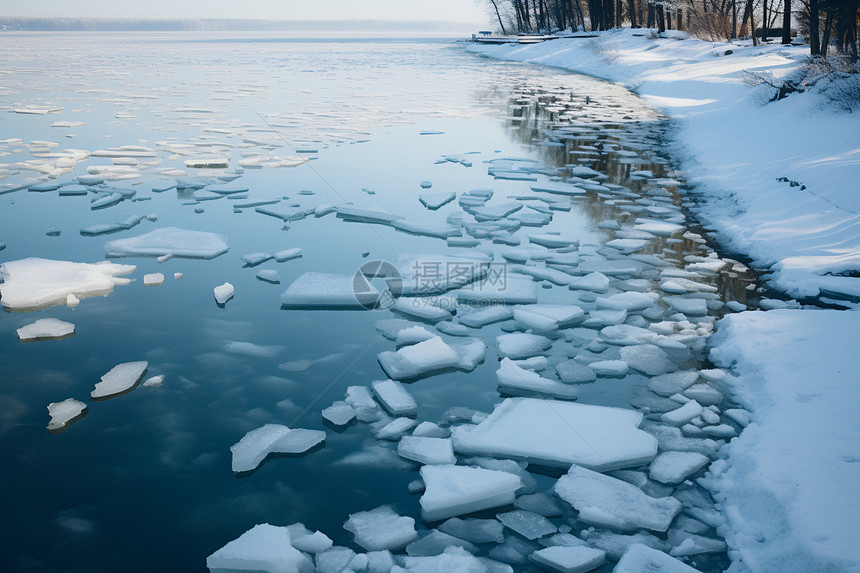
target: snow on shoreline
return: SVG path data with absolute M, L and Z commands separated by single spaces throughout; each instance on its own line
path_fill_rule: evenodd
M 772 268 L 771 285 L 796 297 L 818 296 L 820 288 L 860 296 L 856 279 L 822 275 L 828 272 L 835 274 L 860 268 L 860 195 L 857 191 L 860 169 L 860 114 L 823 111 L 823 96 L 808 91 L 765 106 L 774 89 L 766 87 L 753 88 L 743 83 L 747 71 L 772 73 L 778 79 L 796 71 L 807 58 L 807 49 L 801 46 L 726 44 L 687 39 L 683 33 L 669 32 L 670 38 L 651 39 L 648 29 L 601 31 L 598 38 L 560 39 L 532 45 L 470 45 L 467 50 L 496 58 L 536 63 L 578 71 L 621 84 L 633 90 L 674 121 L 673 152 L 706 205 L 697 215 L 705 224 L 718 230 L 718 240 L 729 250 L 749 256 L 757 267 Z M 806 189 L 776 180 L 781 176 L 801 183 Z
M 764 106 L 774 90 L 744 84 L 746 70 L 786 77 L 803 65 L 808 50 L 802 46 L 723 44 L 690 39 L 676 32 L 663 39 L 652 39 L 648 30 L 603 31 L 594 39 L 560 39 L 533 45 L 472 45 L 467 50 L 492 57 L 561 67 L 619 83 L 635 91 L 673 121 L 671 149 L 701 201 L 697 214 L 725 248 L 749 256 L 757 267 L 771 268 L 770 285 L 795 297 L 828 296 L 822 290 L 860 297 L 860 279 L 832 275 L 860 268 L 860 115 L 825 110 L 824 96 L 810 91 Z M 779 310 L 733 314 L 720 321 L 710 344 L 712 361 L 736 373 L 727 380 L 739 403 L 753 413 L 753 423 L 724 449 L 702 483 L 713 491 L 727 523 L 719 529 L 729 545 L 733 571 L 860 571 L 860 504 L 856 489 L 860 481 L 860 427 L 856 413 L 860 407 L 860 362 L 856 354 L 860 317 L 857 311 Z M 801 183 L 797 187 L 776 179 L 781 177 Z

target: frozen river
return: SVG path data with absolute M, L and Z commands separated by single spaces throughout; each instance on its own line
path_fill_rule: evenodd
M 5 264 L 0 332 L 1 569 L 5 571 L 204 571 L 206 557 L 257 524 L 289 525 L 298 522 L 355 551 L 364 551 L 343 525 L 350 515 L 386 505 L 414 520 L 421 538 L 449 517 L 468 514 L 467 505 L 427 510 L 448 481 L 418 470 L 420 460 L 439 466 L 438 448 L 452 448 L 458 464 L 517 476 L 516 497 L 478 506 L 480 519 L 505 513 L 504 543 L 478 542 L 468 548 L 521 571 L 532 570 L 544 546 L 571 546 L 573 534 L 610 560 L 595 570 L 608 572 L 631 542 L 646 543 L 705 571 L 722 570 L 729 562 L 712 526 L 719 519 L 705 490 L 693 482 L 724 440 L 736 435 L 746 418 L 722 393 L 722 373 L 703 364 L 705 344 L 716 316 L 757 303 L 755 284 L 742 263 L 718 257 L 687 224 L 680 181 L 660 143 L 667 123 L 630 92 L 605 82 L 556 70 L 485 60 L 443 41 L 299 40 L 255 36 L 3 34 L 0 40 L 0 262 Z M 42 303 L 33 298 L 46 277 L 16 271 L 16 262 L 30 257 L 80 263 L 112 262 L 137 267 L 109 295 L 87 297 L 54 272 L 59 294 Z M 621 409 L 552 411 L 586 443 L 568 453 L 568 437 L 537 432 L 541 416 L 518 421 L 525 444 L 501 442 L 484 420 L 510 395 Z M 624 516 L 555 484 L 573 463 L 612 475 L 606 490 L 622 497 L 621 483 L 667 502 L 665 527 Z M 230 448 L 247 433 L 268 423 L 325 432 L 325 442 L 303 456 L 271 456 L 254 472 L 232 473 Z M 124 241 L 169 227 L 220 235 L 230 250 L 183 257 L 199 233 L 158 245 L 144 238 L 140 257 Z M 95 384 L 117 364 L 146 361 L 147 371 L 130 384 L 164 376 L 106 401 L 89 398 Z M 417 407 L 401 414 L 384 399 L 361 405 L 359 389 L 388 376 L 403 380 Z M 371 263 L 401 276 L 375 310 L 355 309 L 358 277 L 383 291 L 387 283 L 368 269 Z M 75 324 L 75 336 L 21 343 L 15 331 L 44 317 Z M 46 406 L 72 397 L 87 405 L 86 416 L 52 434 Z M 320 411 L 347 397 L 363 421 L 340 429 L 324 422 Z M 541 514 L 554 529 L 537 534 L 514 523 Z M 227 282 L 236 294 L 218 305 L 212 289 Z M 418 422 L 418 435 L 439 440 L 403 444 Z M 435 550 L 417 546 L 405 553 L 431 556 Z M 66 304 L 66 293 L 78 294 L 80 306 Z M 504 406 L 489 420 L 506 422 Z

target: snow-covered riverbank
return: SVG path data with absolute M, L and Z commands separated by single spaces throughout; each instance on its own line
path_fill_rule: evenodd
M 808 58 L 803 46 L 724 44 L 688 39 L 677 33 L 668 38 L 653 38 L 647 30 L 616 30 L 591 39 L 561 39 L 534 45 L 470 46 L 468 50 L 493 57 L 562 67 L 617 82 L 633 89 L 673 120 L 672 150 L 700 202 L 697 215 L 726 249 L 749 256 L 756 267 L 771 269 L 768 284 L 794 297 L 859 296 L 860 279 L 846 276 L 860 267 L 860 115 L 836 111 L 826 95 L 813 89 L 766 105 L 776 90 L 766 85 L 752 86 L 745 82 L 749 72 L 783 78 L 795 73 Z M 722 529 L 737 571 L 859 571 L 860 503 L 855 487 L 860 483 L 860 428 L 855 413 L 860 406 L 859 361 L 856 351 L 860 317 L 856 311 L 841 312 L 806 309 L 742 313 L 720 321 L 711 358 L 737 375 L 728 381 L 741 404 L 753 412 L 753 423 L 723 451 L 727 459 L 713 466 L 707 483 L 721 503 L 726 523 Z

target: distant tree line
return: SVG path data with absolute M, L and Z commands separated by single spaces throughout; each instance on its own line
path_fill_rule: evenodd
M 752 36 L 753 42 L 771 37 L 779 37 L 784 45 L 792 42 L 792 16 L 809 42 L 811 54 L 826 56 L 829 46 L 856 61 L 858 50 L 858 24 L 860 20 L 860 0 L 487 0 L 492 14 L 504 34 L 550 33 L 567 30 L 606 30 L 623 26 L 655 28 L 661 33 L 668 29 L 680 29 L 711 40 Z

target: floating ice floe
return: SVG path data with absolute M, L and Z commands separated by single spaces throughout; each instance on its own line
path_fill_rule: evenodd
M 302 553 L 292 545 L 290 533 L 287 527 L 277 527 L 267 524 L 257 525 L 206 558 L 206 566 L 211 570 L 261 571 L 268 573 L 313 573 L 316 569 L 311 561 Z
M 406 459 L 427 465 L 430 464 L 447 464 L 451 465 L 456 464 L 456 458 L 454 454 L 452 444 L 450 439 L 444 438 L 417 436 L 403 436 L 398 443 L 398 455 Z
M 433 210 L 437 210 L 448 203 L 452 201 L 456 198 L 456 192 L 439 192 L 437 193 L 422 193 L 419 197 L 419 201 L 428 209 Z
M 425 521 L 431 522 L 486 509 L 513 504 L 516 490 L 521 486 L 520 478 L 507 472 L 455 465 L 425 465 L 419 470 L 427 489 L 419 501 L 422 508 L 422 516 Z
M 291 429 L 287 426 L 275 424 L 267 424 L 259 428 L 250 431 L 237 443 L 231 446 L 233 472 L 238 473 L 253 471 L 271 454 L 301 455 L 324 443 L 326 435 L 323 431 L 303 429 Z
M 161 273 L 152 273 L 144 275 L 143 282 L 145 286 L 159 286 L 163 284 L 164 280 L 164 275 Z
M 673 497 L 655 498 L 649 496 L 636 486 L 621 480 L 575 465 L 557 481 L 554 490 L 558 496 L 570 504 L 579 512 L 578 519 L 585 523 L 621 531 L 633 531 L 639 529 L 649 529 L 654 531 L 665 532 L 682 508 L 682 503 Z
M 106 296 L 112 292 L 115 285 L 125 285 L 130 283 L 130 279 L 118 277 L 134 272 L 137 267 L 104 262 L 90 264 L 34 258 L 5 262 L 0 267 L 0 300 L 4 308 L 14 311 L 32 311 L 66 303 L 69 296 L 74 296 L 76 300 L 96 296 Z
M 73 398 L 69 398 L 60 402 L 50 403 L 47 408 L 51 419 L 47 427 L 50 432 L 59 432 L 67 428 L 67 426 L 83 416 L 87 408 L 86 404 Z
M 395 416 L 408 416 L 417 414 L 418 408 L 416 401 L 400 382 L 393 380 L 379 380 L 371 382 L 371 388 L 376 396 L 389 413 Z
M 559 182 L 547 182 L 543 183 L 537 183 L 531 186 L 531 191 L 562 195 L 575 196 L 585 195 L 587 190 L 572 184 Z
M 235 291 L 233 285 L 228 282 L 226 282 L 221 285 L 214 287 L 213 292 L 215 299 L 218 304 L 223 305 L 228 301 L 233 298 Z
M 605 552 L 598 549 L 581 546 L 553 546 L 533 552 L 529 557 L 530 560 L 546 567 L 562 573 L 584 573 L 600 566 L 605 562 Z
M 455 291 L 458 300 L 467 303 L 485 305 L 532 304 L 537 303 L 537 287 L 535 282 L 529 278 L 521 278 L 514 276 L 508 275 L 504 277 L 491 277 L 470 288 L 466 288 Z
M 143 387 L 162 387 L 165 377 L 164 375 L 157 375 L 150 378 L 144 381 L 141 385 Z
M 603 360 L 590 363 L 589 366 L 598 376 L 615 377 L 621 377 L 626 375 L 629 369 L 629 365 L 624 360 Z
M 438 530 L 458 538 L 464 539 L 473 543 L 501 543 L 504 541 L 503 526 L 500 522 L 494 519 L 481 519 L 473 518 L 461 519 L 454 516 L 438 526 Z
M 573 238 L 558 234 L 554 234 L 546 233 L 547 234 L 528 235 L 528 238 L 531 243 L 554 249 L 576 246 L 579 246 L 579 241 Z
M 274 257 L 277 262 L 280 263 L 302 257 L 302 248 L 292 248 L 279 251 L 274 253 Z
M 631 368 L 652 376 L 665 374 L 670 371 L 675 370 L 675 365 L 668 357 L 666 353 L 660 347 L 650 344 L 623 346 L 620 351 L 621 357 Z
M 45 319 L 39 319 L 32 323 L 17 329 L 18 338 L 23 342 L 50 340 L 61 340 L 75 335 L 75 325 L 55 318 L 47 318 Z
M 342 401 L 335 401 L 328 407 L 322 410 L 321 414 L 324 420 L 336 428 L 341 428 L 350 424 L 356 417 L 356 412 L 350 405 Z
M 594 370 L 573 360 L 567 360 L 556 365 L 556 370 L 561 381 L 566 384 L 581 384 L 596 381 L 596 375 Z
M 91 393 L 91 397 L 95 400 L 105 399 L 118 396 L 129 392 L 133 390 L 144 375 L 148 366 L 148 361 L 139 361 L 137 362 L 123 363 L 116 366 L 107 373 L 101 377 L 101 381 L 95 384 L 94 390 Z
M 636 466 L 650 462 L 657 453 L 657 439 L 638 428 L 643 417 L 641 413 L 631 410 L 532 398 L 508 398 L 496 407 L 491 415 L 476 426 L 458 426 L 453 431 L 451 436 L 457 453 L 509 458 L 552 467 L 566 468 L 575 463 L 601 471 Z
M 107 257 L 157 257 L 165 255 L 188 258 L 211 259 L 229 251 L 224 236 L 208 232 L 187 230 L 173 227 L 164 227 L 136 237 L 111 241 L 104 245 Z
M 138 225 L 146 216 L 140 215 L 135 216 L 131 216 L 123 222 L 119 223 L 97 224 L 84 227 L 79 230 L 80 234 L 84 236 L 94 236 L 116 232 L 123 230 L 128 230 Z
M 406 546 L 406 553 L 411 557 L 430 557 L 442 555 L 450 547 L 461 548 L 470 554 L 478 553 L 478 548 L 474 545 L 465 540 L 459 539 L 453 536 L 437 530 L 433 530 Z
M 484 355 L 483 344 L 480 349 L 480 356 L 477 361 L 475 356 L 477 348 L 474 344 L 450 346 L 437 336 L 434 337 L 419 343 L 404 347 L 395 352 L 389 351 L 383 352 L 378 355 L 378 360 L 386 375 L 395 380 L 410 380 L 429 375 L 450 368 L 458 368 L 466 370 L 472 370 Z
M 699 573 L 697 570 L 665 553 L 642 544 L 632 544 L 624 554 L 615 567 L 612 573 L 641 573 L 645 571 L 656 573 Z
M 534 305 L 523 305 L 515 307 L 513 311 L 514 318 L 521 327 L 541 331 L 551 331 L 575 325 L 583 321 L 584 313 L 580 307 L 572 305 L 557 305 L 538 304 Z
M 349 518 L 343 528 L 352 533 L 356 544 L 369 551 L 396 550 L 404 547 L 418 536 L 414 526 L 416 521 L 412 518 L 398 515 L 390 506 L 381 506 L 372 510 L 350 514 Z
M 522 333 L 511 333 L 497 336 L 496 340 L 499 353 L 503 356 L 514 359 L 520 359 L 532 357 L 542 353 L 552 345 L 552 340 L 544 336 L 534 334 Z
M 557 527 L 554 525 L 545 517 L 530 511 L 518 509 L 512 511 L 498 514 L 497 518 L 508 528 L 529 540 L 534 540 L 557 532 Z
M 303 274 L 294 281 L 281 296 L 281 303 L 284 308 L 339 309 L 348 309 L 359 310 L 373 307 L 378 303 L 381 293 L 367 280 L 356 280 L 356 276 L 313 272 Z
M 649 469 L 649 476 L 653 479 L 662 483 L 671 484 L 678 484 L 708 465 L 709 459 L 700 453 L 690 452 L 667 451 L 661 453 L 653 460 Z
M 508 394 L 534 396 L 542 396 L 565 400 L 575 400 L 578 394 L 575 387 L 542 377 L 535 372 L 521 368 L 506 357 L 502 359 L 497 375 L 499 392 Z
M 256 278 L 262 281 L 267 282 L 273 284 L 280 284 L 280 277 L 278 271 L 271 269 L 264 269 L 256 272 Z

